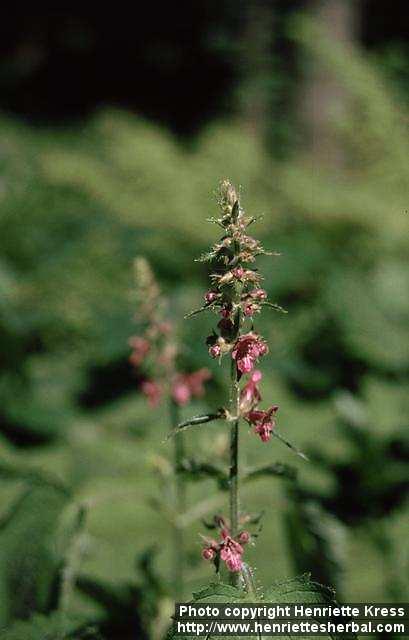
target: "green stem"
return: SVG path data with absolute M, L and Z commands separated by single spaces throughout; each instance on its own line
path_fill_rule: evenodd
M 230 521 L 231 535 L 236 537 L 238 530 L 238 448 L 239 426 L 239 420 L 237 419 L 232 423 L 230 433 L 230 470 L 229 477 L 230 499 Z M 232 360 L 231 381 L 231 398 L 230 400 L 232 413 L 237 414 L 237 405 L 238 385 L 236 367 L 234 360 Z
M 183 601 L 184 587 L 184 553 L 185 555 L 183 528 L 179 524 L 179 518 L 186 510 L 186 488 L 183 476 L 176 472 L 185 457 L 184 434 L 179 434 L 174 440 L 174 469 L 175 473 L 174 492 L 174 503 L 175 519 L 173 527 L 173 573 L 174 595 L 176 601 L 179 602 Z M 171 428 L 174 428 L 180 421 L 180 414 L 178 405 L 170 399 L 170 406 Z
M 242 572 L 243 581 L 245 585 L 246 592 L 252 597 L 252 602 L 256 602 L 258 599 L 257 591 L 251 569 L 247 563 L 243 563 Z
M 230 431 L 230 459 L 229 482 L 230 516 L 230 526 L 232 538 L 238 535 L 238 530 L 239 490 L 238 492 L 239 476 L 239 464 L 238 455 L 239 433 L 239 411 L 240 391 L 236 364 L 235 360 L 231 359 L 230 412 L 238 418 L 232 423 Z M 240 311 L 238 311 L 236 326 L 236 339 L 240 332 Z M 231 572 L 230 579 L 231 584 L 237 585 L 238 581 L 238 575 Z M 235 294 L 236 300 L 240 300 L 241 291 L 241 287 L 237 287 Z

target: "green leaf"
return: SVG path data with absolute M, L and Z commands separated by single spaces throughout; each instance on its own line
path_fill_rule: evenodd
M 179 424 L 173 429 L 169 433 L 166 439 L 168 439 L 194 426 L 200 425 L 208 422 L 223 418 L 225 414 L 221 411 L 215 414 L 207 414 L 203 415 L 195 416 Z
M 210 584 L 199 591 L 193 593 L 193 598 L 192 602 L 234 602 L 246 599 L 246 593 L 231 585 L 216 582 Z
M 57 612 L 47 616 L 36 614 L 27 621 L 20 621 L 16 622 L 0 632 L 0 640 L 97 640 L 99 637 L 93 629 L 80 618 L 67 617 L 63 614 Z
M 0 523 L 0 627 L 7 625 L 13 618 L 26 618 L 34 612 L 47 613 L 52 605 L 56 581 L 59 575 L 62 561 L 55 550 L 55 536 L 60 516 L 69 499 L 67 492 L 55 485 L 38 482 L 31 485 L 14 503 Z
M 272 303 L 267 301 L 263 301 L 262 303 L 261 301 L 262 306 L 266 306 L 271 308 L 282 313 L 288 314 L 287 313 L 289 312 L 279 305 L 275 303 Z
M 224 229 L 224 225 L 221 223 L 220 219 L 218 219 L 214 217 L 208 217 L 210 218 L 206 218 L 206 221 L 211 223 L 216 224 L 222 228 Z
M 211 583 L 199 591 L 193 593 L 192 603 L 210 603 L 219 604 L 238 602 L 248 600 L 246 592 L 240 590 L 236 587 L 219 582 Z M 192 640 L 196 636 L 188 635 L 176 635 L 176 630 L 174 625 L 172 625 L 165 640 Z M 212 640 L 220 639 L 220 636 L 211 636 Z M 236 640 L 236 636 L 229 636 L 229 639 Z
M 214 305 L 212 304 L 214 303 L 208 303 L 199 308 L 196 309 L 190 312 L 184 316 L 184 319 L 189 319 L 205 311 L 210 310 L 211 310 Z
M 333 514 L 326 512 L 318 502 L 309 498 L 304 491 L 298 489 L 294 493 L 292 485 L 285 517 L 286 540 L 295 571 L 302 572 L 311 570 L 313 578 L 323 583 L 332 585 L 340 592 L 346 558 L 346 528 Z
M 293 445 L 279 434 L 276 429 L 272 431 L 272 435 L 278 439 L 289 448 L 297 455 L 307 461 L 309 461 L 308 457 L 296 447 Z
M 112 584 L 92 577 L 80 576 L 77 581 L 77 586 L 80 591 L 98 605 L 101 613 L 95 623 L 96 628 L 101 631 L 101 638 L 133 638 L 143 640 L 153 637 L 151 630 L 156 629 L 161 623 L 163 614 L 162 605 L 169 597 L 162 579 L 157 573 L 153 564 L 156 553 L 155 547 L 151 547 L 145 550 L 137 560 L 137 565 L 140 575 L 140 581 L 121 582 Z
M 272 603 L 280 603 L 335 604 L 335 590 L 310 580 L 310 576 L 307 572 L 306 574 L 274 583 L 264 594 L 264 601 Z
M 114 585 L 86 576 L 79 576 L 76 585 L 78 590 L 97 603 L 105 613 L 112 611 L 120 611 L 123 613 L 130 603 L 132 594 L 130 585 L 122 583 L 118 585 Z
M 256 479 L 260 477 L 269 476 L 273 476 L 291 480 L 295 480 L 297 476 L 297 469 L 288 465 L 278 462 L 256 468 L 249 471 L 243 476 L 243 481 L 246 482 Z
M 220 603 L 259 602 L 275 604 L 322 604 L 333 605 L 337 604 L 334 595 L 334 590 L 311 580 L 309 574 L 299 576 L 275 583 L 263 594 L 258 595 L 257 597 L 235 587 L 221 583 L 212 583 L 208 586 L 193 594 L 192 603 Z M 168 632 L 167 640 L 193 640 L 193 635 L 176 635 L 174 625 Z M 347 639 L 351 640 L 357 637 L 352 634 L 321 636 L 336 640 Z M 238 640 L 244 636 L 230 635 L 228 640 Z M 222 636 L 211 635 L 211 640 L 222 640 Z M 290 637 L 286 636 L 276 636 L 280 640 Z
M 204 461 L 199 461 L 193 458 L 189 459 L 184 459 L 177 468 L 177 473 L 183 475 L 184 477 L 193 481 L 198 481 L 204 478 L 211 478 L 215 480 L 221 490 L 227 490 L 229 478 L 223 469 L 211 463 Z
M 248 227 L 254 223 L 256 222 L 260 222 L 264 219 L 264 215 L 262 214 L 258 216 L 252 216 L 248 219 L 247 224 L 246 226 Z
M 22 480 L 27 481 L 32 484 L 47 484 L 54 487 L 58 490 L 66 491 L 64 485 L 56 478 L 49 474 L 31 467 L 25 463 L 24 465 L 14 462 L 9 462 L 2 460 L 0 462 L 0 479 L 8 480 L 12 481 L 17 480 Z
M 275 583 L 272 587 L 265 592 L 264 599 L 265 603 L 280 604 L 321 604 L 336 605 L 335 592 L 334 590 L 311 580 L 309 574 L 305 574 L 300 576 Z M 338 634 L 334 635 L 323 636 L 333 640 L 348 639 L 352 640 L 356 638 L 355 634 Z
M 278 604 L 301 604 L 314 605 L 312 604 L 334 605 L 338 604 L 335 598 L 335 591 L 331 588 L 311 580 L 309 573 L 274 583 L 264 594 L 263 601 L 267 603 Z M 355 634 L 338 634 L 334 635 L 323 636 L 334 640 L 349 639 L 351 640 L 356 638 Z

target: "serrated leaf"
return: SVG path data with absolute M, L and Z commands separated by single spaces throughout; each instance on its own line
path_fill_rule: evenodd
M 264 600 L 266 603 L 279 604 L 306 604 L 310 605 L 317 604 L 337 605 L 334 590 L 311 580 L 309 574 L 305 574 L 300 576 L 275 583 L 264 593 Z M 320 636 L 336 640 L 347 639 L 352 640 L 356 638 L 356 634 L 339 634 L 333 635 L 329 634 L 326 636 Z M 279 638 L 288 638 L 288 636 L 276 636 Z
M 220 604 L 238 602 L 242 602 L 246 600 L 247 594 L 243 591 L 233 586 L 219 582 L 210 584 L 198 591 L 193 593 L 193 597 L 190 603 L 209 603 Z M 175 625 L 172 625 L 165 640 L 193 640 L 193 638 L 198 636 L 186 635 L 176 635 L 176 630 Z M 212 640 L 218 640 L 220 636 L 211 635 Z M 232 640 L 236 640 L 236 636 L 228 636 Z M 242 640 L 246 640 L 242 635 Z
M 307 572 L 306 574 L 274 583 L 264 594 L 264 601 L 274 603 L 282 603 L 335 604 L 335 591 L 331 588 L 320 584 L 311 580 L 310 576 Z
M 234 586 L 222 583 L 215 582 L 210 584 L 199 591 L 193 593 L 193 598 L 192 602 L 234 602 L 246 599 L 246 594 Z
M 264 594 L 260 593 L 257 597 L 235 587 L 221 583 L 213 583 L 193 594 L 192 603 L 219 603 L 260 602 L 268 604 L 321 604 L 336 605 L 334 590 L 311 580 L 308 574 L 300 576 L 275 583 Z M 167 640 L 172 640 L 178 638 L 182 640 L 192 640 L 194 636 L 190 635 L 176 635 L 174 625 L 168 633 Z M 353 634 L 321 636 L 337 640 L 352 640 L 357 637 Z M 238 640 L 244 636 L 233 635 L 228 636 L 230 640 Z M 224 636 L 211 635 L 211 640 L 221 640 Z M 290 636 L 275 636 L 281 640 Z

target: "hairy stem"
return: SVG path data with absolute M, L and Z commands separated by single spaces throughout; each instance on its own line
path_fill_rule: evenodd
M 239 420 L 237 419 L 232 423 L 230 433 L 230 470 L 229 477 L 230 499 L 230 522 L 231 534 L 233 537 L 237 535 L 238 525 L 238 481 L 239 477 L 238 470 L 238 448 L 239 426 Z M 232 359 L 231 376 L 231 411 L 237 416 L 237 407 L 238 385 L 235 362 Z
M 231 381 L 230 392 L 230 412 L 238 418 L 232 423 L 230 433 L 230 467 L 229 474 L 230 520 L 231 535 L 234 537 L 238 535 L 238 521 L 239 499 L 238 485 L 239 483 L 239 461 L 238 457 L 239 449 L 239 411 L 240 393 L 238 375 L 235 360 L 231 359 L 231 370 L 230 377 Z M 236 340 L 240 332 L 240 327 L 241 317 L 239 308 L 236 312 L 235 326 L 236 328 Z M 235 291 L 235 301 L 240 300 L 242 286 L 238 285 Z M 237 585 L 238 581 L 238 574 L 231 573 L 230 580 L 233 585 Z M 239 248 L 236 245 L 236 254 Z
M 247 563 L 243 563 L 242 572 L 243 581 L 247 592 L 251 597 L 253 602 L 256 602 L 258 599 L 257 591 L 253 576 L 252 570 Z
M 173 574 L 174 594 L 175 600 L 179 602 L 183 600 L 184 586 L 184 543 L 183 528 L 179 525 L 181 515 L 183 515 L 186 509 L 186 489 L 184 479 L 182 475 L 177 472 L 185 456 L 184 438 L 183 434 L 179 434 L 174 440 L 174 469 L 175 473 L 174 494 L 175 521 L 173 528 Z M 178 405 L 171 399 L 170 406 L 171 428 L 174 428 L 180 421 L 180 414 Z

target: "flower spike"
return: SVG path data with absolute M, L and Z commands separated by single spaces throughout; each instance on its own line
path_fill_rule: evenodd
M 246 566 L 243 562 L 244 547 L 250 539 L 250 534 L 239 527 L 238 498 L 238 449 L 240 420 L 245 420 L 263 443 L 270 442 L 273 436 L 281 440 L 300 455 L 299 451 L 277 433 L 276 424 L 277 405 L 272 403 L 267 410 L 260 407 L 262 398 L 260 387 L 262 375 L 258 368 L 260 361 L 269 351 L 267 342 L 254 327 L 255 317 L 267 306 L 285 312 L 279 305 L 269 301 L 267 291 L 262 287 L 263 277 L 255 265 L 258 255 L 280 255 L 265 250 L 259 240 L 249 235 L 248 228 L 258 219 L 253 216 L 247 216 L 240 202 L 239 194 L 230 181 L 226 179 L 221 182 L 218 197 L 220 216 L 209 220 L 223 229 L 222 237 L 199 260 L 211 262 L 212 268 L 210 279 L 211 285 L 204 295 L 204 305 L 197 311 L 210 310 L 218 315 L 217 326 L 206 339 L 209 356 L 221 362 L 226 358 L 230 361 L 231 371 L 229 406 L 212 415 L 197 417 L 179 428 L 185 428 L 219 418 L 226 421 L 230 429 L 230 473 L 228 480 L 230 499 L 230 520 L 228 526 L 224 519 L 219 518 L 220 540 L 204 538 L 203 558 L 214 563 L 217 571 L 222 561 L 233 576 L 231 583 L 236 584 L 234 576 Z M 293 473 L 284 466 L 270 465 L 254 472 L 247 477 L 257 477 L 257 473 L 288 477 Z

